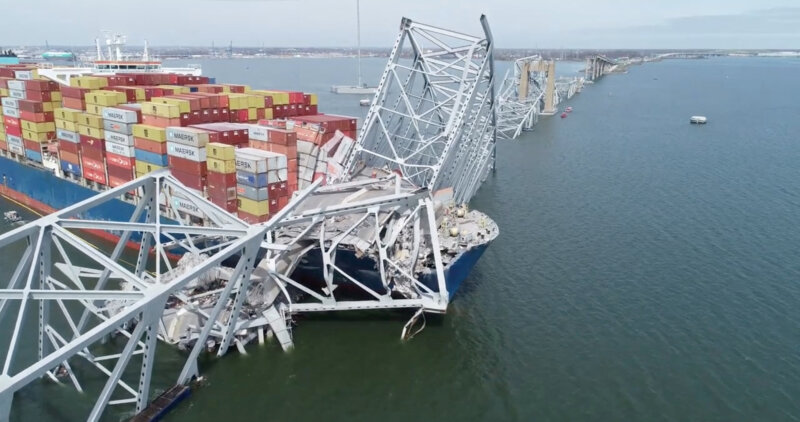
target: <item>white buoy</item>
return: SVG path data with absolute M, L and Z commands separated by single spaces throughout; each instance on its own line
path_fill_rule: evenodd
M 690 123 L 693 124 L 706 124 L 707 122 L 707 118 L 704 116 L 691 116 L 690 119 Z

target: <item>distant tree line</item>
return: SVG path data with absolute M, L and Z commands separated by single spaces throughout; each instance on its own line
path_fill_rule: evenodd
M 10 49 L 6 50 L 0 50 L 0 57 L 17 57 L 17 55 Z

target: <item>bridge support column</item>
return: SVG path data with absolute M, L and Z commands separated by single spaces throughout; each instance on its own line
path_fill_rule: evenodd
M 547 77 L 545 90 L 544 97 L 545 102 L 544 107 L 542 114 L 555 114 L 556 111 L 555 106 L 555 60 L 550 60 L 547 64 Z
M 9 422 L 10 418 L 10 413 L 12 404 L 13 396 L 13 392 L 7 391 L 1 394 L 0 395 L 0 422 Z M 0 376 L 0 384 L 3 384 L 2 376 Z

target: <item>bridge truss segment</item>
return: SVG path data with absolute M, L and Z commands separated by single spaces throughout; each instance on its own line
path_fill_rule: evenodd
M 159 172 L 107 191 L 0 236 L 0 256 L 15 257 L 15 265 L 0 288 L 0 324 L 4 317 L 14 316 L 11 335 L 0 341 L 0 365 L 0 421 L 8 421 L 14 393 L 41 376 L 71 384 L 79 391 L 93 390 L 99 373 L 105 380 L 87 420 L 97 421 L 109 405 L 134 405 L 137 412 L 145 408 L 150 400 L 156 340 L 166 330 L 160 317 L 176 298 L 173 293 L 205 277 L 207 273 L 227 259 L 238 258 L 229 293 L 231 300 L 236 300 L 236 287 L 248 279 L 257 262 L 257 254 L 269 228 L 264 226 L 250 226 L 203 199 L 165 172 Z M 92 213 L 130 190 L 139 190 L 143 195 L 136 206 L 130 206 L 130 212 L 112 221 L 91 219 Z M 195 204 L 213 222 L 210 227 L 189 226 L 165 216 L 178 213 L 172 197 Z M 113 247 L 96 247 L 76 234 L 76 230 L 106 231 L 118 235 L 119 239 Z M 202 255 L 205 259 L 190 268 L 177 269 L 167 245 Z M 230 342 L 237 319 L 213 314 L 204 316 Z M 139 251 L 132 261 L 125 253 L 126 247 Z M 210 235 L 220 240 L 211 246 L 203 243 Z M 196 362 L 188 361 L 185 366 L 193 370 L 196 374 Z M 200 338 L 194 346 L 202 347 L 206 339 Z M 138 367 L 133 377 L 126 369 Z
M 481 16 L 483 36 L 472 36 L 403 19 L 400 30 L 354 149 L 343 167 L 344 180 L 350 180 L 361 172 L 364 167 L 381 168 L 399 172 L 407 181 L 431 191 L 452 187 L 456 203 L 468 203 L 493 167 L 496 132 L 493 49 L 494 43 L 486 16 Z

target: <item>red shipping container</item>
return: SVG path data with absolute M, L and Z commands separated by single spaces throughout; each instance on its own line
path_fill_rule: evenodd
M 236 201 L 237 197 L 236 187 L 231 187 L 223 189 L 213 189 L 209 186 L 207 191 L 209 199 L 216 203 L 224 203 L 230 201 Z
M 279 209 L 282 209 L 288 205 L 289 199 L 289 197 L 287 196 L 282 196 L 278 198 L 278 203 Z
M 38 143 L 30 140 L 26 139 L 23 138 L 24 147 L 29 150 L 41 152 L 41 144 Z
M 59 84 L 53 81 L 45 80 L 29 80 L 25 82 L 25 86 L 26 90 L 43 91 L 59 91 Z
M 161 155 L 167 154 L 167 147 L 166 142 L 158 142 L 142 138 L 134 137 L 134 144 L 135 148 Z
M 150 115 L 146 115 L 142 115 L 142 123 L 148 125 L 164 128 L 171 126 L 181 126 L 181 118 L 168 118 Z
M 293 157 L 297 157 L 297 148 L 296 144 L 290 146 L 275 144 L 268 144 L 268 151 L 269 151 L 285 155 L 289 160 Z
M 25 112 L 39 113 L 43 112 L 43 104 L 41 101 L 37 101 L 18 99 L 18 108 L 20 112 L 27 111 Z M 29 120 L 27 119 L 23 118 L 25 120 Z
M 97 161 L 102 162 L 104 157 L 104 153 L 102 149 L 97 148 L 93 147 L 87 147 L 82 144 L 81 153 L 81 157 L 87 157 L 93 160 Z
M 99 149 L 101 152 L 104 151 L 104 140 L 102 139 L 84 135 L 79 135 L 80 145 L 85 149 L 91 148 L 95 149 Z
M 10 126 L 18 127 L 21 125 L 20 120 L 19 118 L 15 118 L 10 116 L 4 116 L 3 121 L 5 127 L 7 128 Z
M 30 100 L 41 101 L 39 102 L 48 101 L 46 102 L 52 101 L 52 96 L 50 91 L 44 91 L 26 90 L 26 99 Z
M 84 170 L 89 169 L 94 170 L 98 172 L 105 172 L 105 166 L 102 160 L 96 160 L 88 157 L 84 154 L 81 158 L 81 163 Z
M 21 137 L 22 133 L 22 128 L 19 126 L 11 126 L 7 125 L 6 127 L 5 125 L 6 133 L 9 135 L 13 135 L 19 137 Z
M 296 158 L 288 158 L 288 156 L 287 155 L 288 160 L 287 161 L 288 169 L 288 173 L 297 173 L 298 171 L 298 159 Z M 293 157 L 297 157 L 296 153 Z M 292 180 L 291 176 L 288 180 Z
M 68 152 L 76 155 L 79 154 L 80 150 L 80 144 L 66 141 L 59 141 L 59 150 Z
M 66 97 L 62 97 L 62 103 L 64 107 L 77 110 L 85 110 L 85 102 L 79 99 Z
M 8 150 L 8 147 L 7 142 L 3 141 L 0 141 L 0 150 L 4 150 L 4 151 Z
M 43 112 L 39 113 L 39 112 L 34 113 L 26 111 L 20 111 L 20 116 L 21 120 L 26 120 L 38 123 L 47 122 L 54 122 L 54 112 Z
M 91 168 L 87 168 L 84 165 L 83 172 L 83 177 L 88 180 L 94 181 L 101 184 L 106 185 L 106 179 L 104 171 L 95 170 Z
M 211 202 L 228 212 L 235 215 L 237 212 L 238 208 L 238 204 L 236 200 L 235 199 L 230 201 L 224 202 L 219 202 L 212 200 L 211 201 Z
M 270 197 L 269 200 L 269 214 L 272 215 L 280 211 L 280 208 L 277 197 Z
M 116 187 L 124 184 L 130 181 L 130 180 L 123 179 L 114 177 L 109 175 L 108 182 L 108 186 L 112 187 Z M 135 194 L 135 192 L 131 190 L 130 194 Z
M 133 180 L 134 174 L 133 170 L 130 168 L 125 168 L 114 165 L 110 162 L 108 162 L 107 169 L 108 174 L 109 178 L 113 177 L 121 180 L 128 181 Z
M 135 158 L 129 157 L 107 152 L 106 155 L 106 160 L 109 167 L 113 165 L 121 168 L 128 169 L 132 169 L 135 165 Z
M 63 149 L 59 151 L 60 159 L 77 165 L 80 165 L 80 159 L 78 154 L 77 153 L 73 153 L 69 151 L 65 151 Z
M 68 98 L 83 100 L 85 99 L 85 94 L 90 90 L 86 89 L 77 87 L 62 86 L 61 89 L 62 96 L 62 100 Z
M 238 210 L 237 214 L 240 219 L 250 224 L 256 224 L 265 222 L 269 220 L 269 215 L 260 216 L 256 216 L 248 213 L 244 211 Z
M 126 102 L 132 102 L 130 103 L 136 102 L 136 88 L 132 87 L 124 86 L 110 86 L 104 89 L 107 90 L 121 92 L 126 95 Z
M 182 172 L 172 168 L 171 172 L 173 176 L 177 179 L 183 184 L 188 187 L 202 192 L 206 184 L 206 180 L 205 176 L 201 176 L 196 174 Z
M 168 161 L 169 165 L 172 169 L 183 173 L 202 176 L 205 176 L 207 172 L 207 165 L 206 161 L 198 162 L 187 159 L 174 156 L 168 155 Z
M 207 176 L 209 188 L 213 187 L 223 189 L 236 186 L 236 173 L 221 173 L 212 171 L 208 171 Z

